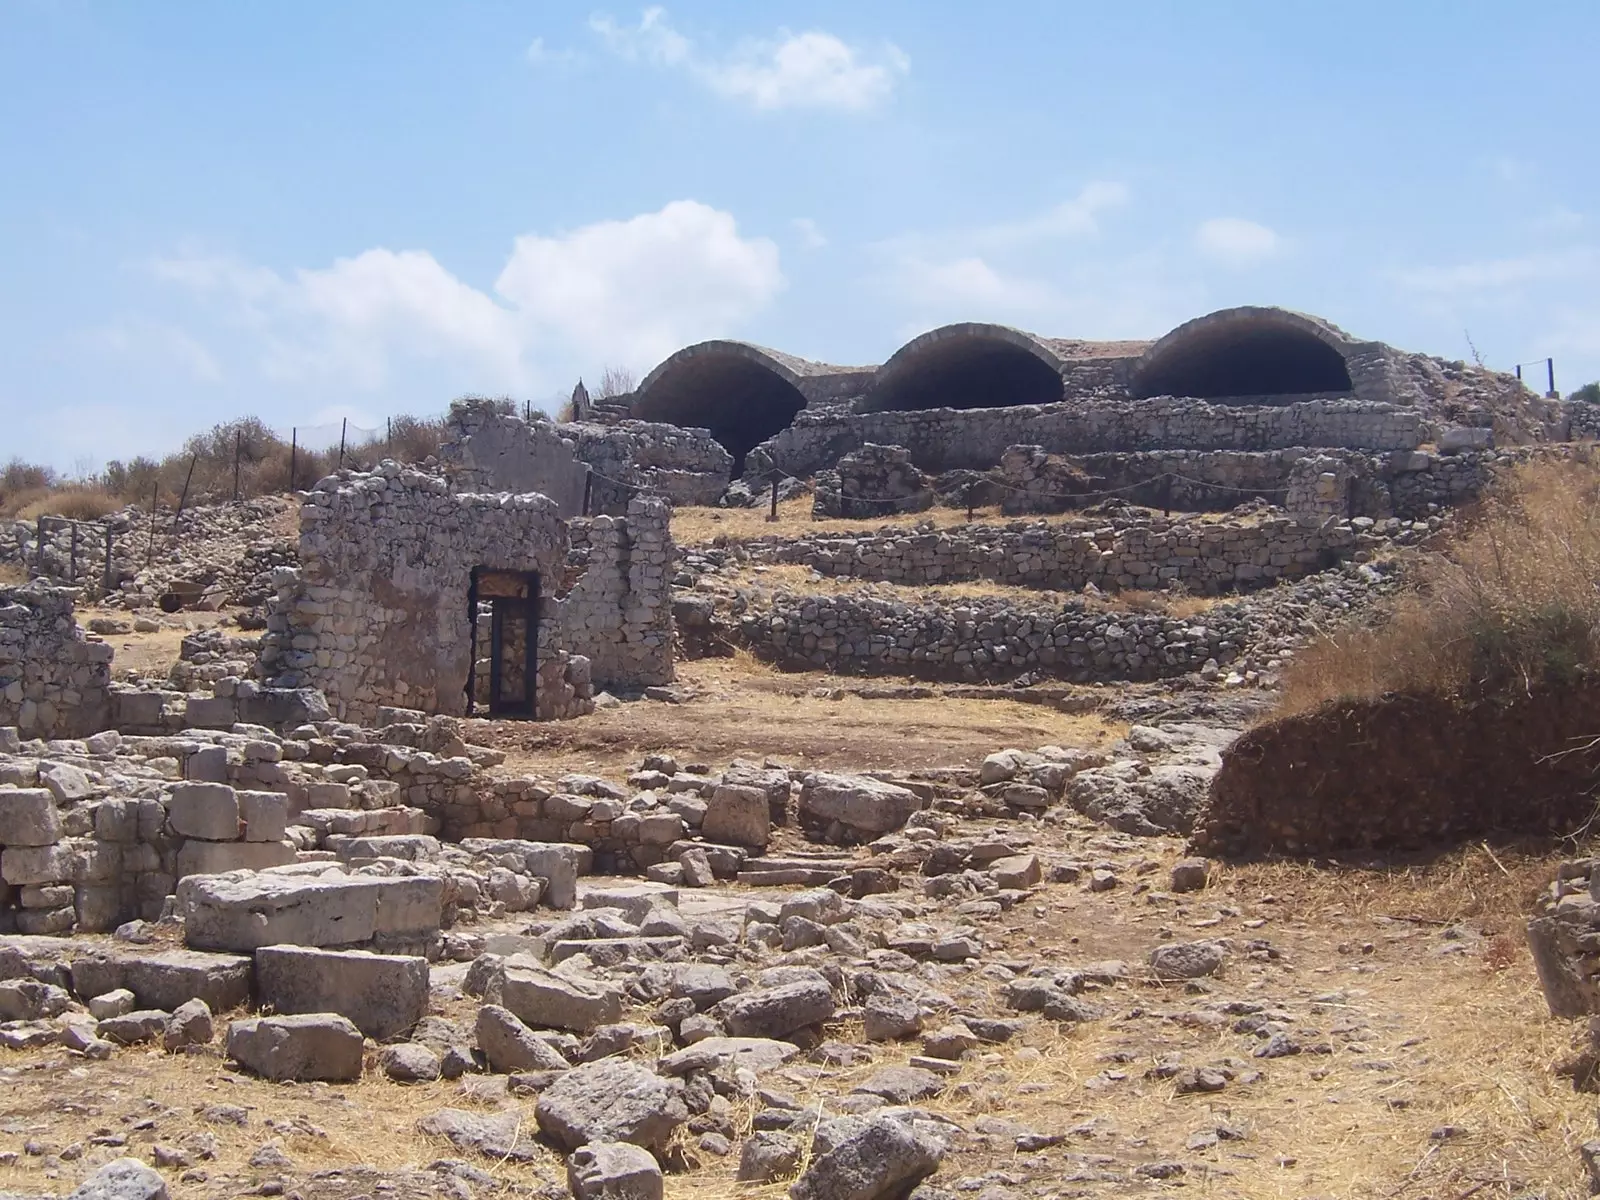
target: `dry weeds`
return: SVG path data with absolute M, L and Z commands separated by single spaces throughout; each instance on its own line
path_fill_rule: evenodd
M 1393 691 L 1463 696 L 1490 693 L 1524 694 L 1539 686 L 1568 684 L 1600 663 L 1600 464 L 1574 461 L 1527 464 L 1519 468 L 1475 513 L 1462 520 L 1458 537 L 1414 572 L 1415 585 L 1386 608 L 1381 624 L 1339 629 L 1305 647 L 1296 657 L 1284 679 L 1281 713 L 1304 711 L 1334 698 L 1373 698 Z

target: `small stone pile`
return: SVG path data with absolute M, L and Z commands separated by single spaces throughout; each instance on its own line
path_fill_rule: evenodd
M 816 472 L 812 518 L 880 519 L 896 513 L 927 510 L 934 503 L 932 481 L 912 463 L 909 452 L 903 446 L 886 446 L 869 443 L 839 459 L 836 467 Z

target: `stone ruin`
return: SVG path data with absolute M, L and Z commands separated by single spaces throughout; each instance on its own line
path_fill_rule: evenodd
M 275 688 L 316 688 L 341 719 L 370 722 L 384 706 L 445 714 L 486 713 L 553 718 L 588 712 L 597 688 L 636 689 L 672 681 L 669 505 L 658 497 L 638 496 L 628 503 L 625 516 L 563 519 L 555 501 L 541 494 L 461 494 L 440 478 L 389 463 L 373 474 L 326 478 L 308 493 L 301 513 L 300 568 L 282 571 L 262 650 L 262 672 Z

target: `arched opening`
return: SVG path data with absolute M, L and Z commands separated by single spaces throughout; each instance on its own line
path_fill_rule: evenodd
M 1027 334 L 997 325 L 956 325 L 934 330 L 907 343 L 878 372 L 872 388 L 858 411 L 908 411 L 940 408 L 965 409 L 1053 403 L 1064 399 L 1060 365 L 1053 354 Z
M 806 402 L 788 369 L 757 347 L 731 342 L 712 342 L 686 348 L 661 363 L 639 386 L 630 411 L 633 418 L 707 430 L 733 456 L 733 477 L 741 476 L 749 450 L 791 424 Z
M 1134 374 L 1133 394 L 1137 399 L 1165 395 L 1258 403 L 1311 394 L 1351 392 L 1352 383 L 1336 331 L 1312 318 L 1278 309 L 1236 309 L 1215 313 L 1185 324 L 1157 342 L 1145 355 Z

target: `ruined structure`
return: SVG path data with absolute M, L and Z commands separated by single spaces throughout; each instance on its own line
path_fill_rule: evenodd
M 563 520 L 556 502 L 543 494 L 458 494 L 442 479 L 386 462 L 373 474 L 328 477 L 311 490 L 302 509 L 299 571 L 286 573 L 270 615 L 262 671 L 276 687 L 318 687 L 337 717 L 372 721 L 381 705 L 458 715 L 482 703 L 490 713 L 555 718 L 589 710 L 595 687 L 634 688 L 671 681 L 668 506 L 662 499 L 640 496 L 629 503 L 626 516 Z
M 104 728 L 109 711 L 109 669 L 113 654 L 109 645 L 85 636 L 73 616 L 73 591 L 38 582 L 22 587 L 0 589 L 0 726 L 15 726 L 27 737 L 81 737 Z

